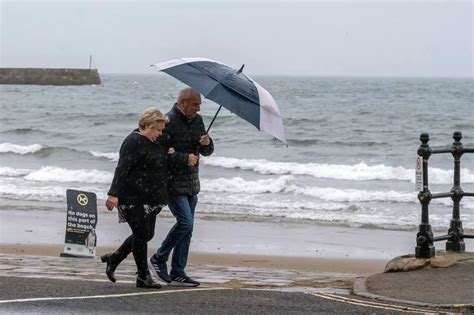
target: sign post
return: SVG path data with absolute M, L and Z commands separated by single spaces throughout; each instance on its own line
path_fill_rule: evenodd
M 97 221 L 97 199 L 94 193 L 68 189 L 66 193 L 67 195 L 67 212 L 66 229 L 64 251 L 60 256 L 63 257 L 89 257 L 94 258 L 96 254 L 96 232 L 95 232 Z

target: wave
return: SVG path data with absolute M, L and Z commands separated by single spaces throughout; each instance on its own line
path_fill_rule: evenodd
M 9 143 L 2 143 L 0 146 L 0 153 L 11 153 L 23 155 L 29 154 L 41 157 L 46 157 L 51 155 L 54 153 L 61 153 L 80 154 L 85 152 L 73 148 L 65 147 L 51 147 L 46 145 L 36 144 L 25 146 L 17 145 Z
M 285 192 L 285 188 L 288 186 L 289 182 L 293 180 L 293 176 L 282 176 L 277 179 L 264 179 L 253 181 L 246 181 L 240 177 L 228 178 L 219 178 L 210 180 L 202 179 L 202 188 L 204 191 L 221 192 L 248 193 L 252 194 L 263 193 L 274 193 Z
M 46 132 L 38 129 L 32 128 L 16 128 L 14 129 L 7 130 L 0 132 L 3 134 L 18 134 L 22 135 L 29 134 L 33 134 L 37 135 L 41 133 L 42 134 L 46 134 Z
M 237 177 L 231 178 L 201 179 L 203 192 L 211 192 L 253 195 L 260 194 L 286 194 L 289 196 L 301 196 L 315 198 L 320 201 L 341 203 L 362 202 L 384 202 L 417 203 L 416 193 L 406 193 L 391 191 L 371 191 L 352 189 L 342 189 L 327 187 L 302 187 L 294 184 L 294 177 L 290 175 L 285 175 L 277 178 L 263 179 L 252 181 Z M 93 184 L 100 184 L 109 185 L 113 178 L 113 173 L 105 171 L 82 169 L 76 170 L 47 166 L 38 170 L 16 169 L 4 167 L 0 169 L 0 175 L 4 177 L 20 177 L 28 182 L 47 182 Z
M 339 146 L 356 147 L 366 147 L 385 146 L 389 145 L 385 142 L 369 141 L 354 141 L 348 142 L 336 141 L 330 142 L 314 138 L 288 138 L 289 145 L 295 145 L 304 146 L 320 144 L 335 145 Z
M 415 182 L 415 170 L 405 168 L 402 166 L 387 166 L 383 164 L 373 165 L 369 165 L 364 162 L 351 165 L 337 164 L 315 163 L 281 162 L 270 161 L 263 159 L 243 159 L 213 156 L 215 157 L 202 157 L 202 162 L 206 165 L 230 169 L 237 169 L 248 170 L 266 175 L 299 175 L 341 180 L 365 181 L 374 180 L 390 180 Z M 87 154 L 97 158 L 110 160 L 112 162 L 117 162 L 119 158 L 119 153 L 115 152 L 85 151 L 80 151 L 72 148 L 64 147 L 50 147 L 39 144 L 34 144 L 25 146 L 8 143 L 0 143 L 0 153 L 11 153 L 23 155 L 30 154 L 34 154 L 40 156 L 48 156 L 54 153 L 61 152 L 76 154 Z M 453 180 L 453 170 L 446 170 L 439 168 L 429 167 L 430 184 L 452 184 Z M 466 184 L 470 184 L 474 183 L 474 172 L 467 168 L 461 168 L 461 183 Z
M 56 186 L 30 187 L 23 187 L 19 188 L 17 185 L 11 184 L 2 184 L 0 187 L 0 197 L 16 200 L 41 201 L 57 202 L 65 200 L 66 190 L 65 188 Z
M 289 145 L 308 146 L 319 144 L 323 143 L 324 142 L 318 139 L 299 138 L 287 138 Z
M 239 177 L 229 178 L 220 178 L 209 180 L 203 179 L 201 187 L 203 191 L 208 192 L 238 193 L 249 194 L 279 193 L 316 198 L 319 200 L 330 202 L 350 203 L 361 202 L 380 202 L 403 203 L 418 203 L 416 192 L 409 193 L 407 192 L 385 191 L 373 191 L 354 189 L 341 189 L 329 187 L 301 187 L 293 184 L 294 177 L 290 175 L 286 175 L 275 179 L 264 179 L 253 181 L 247 181 Z M 443 202 L 443 200 L 432 201 L 443 204 L 453 204 L 450 200 Z
M 419 221 L 420 207 L 415 193 L 390 191 L 371 191 L 351 189 L 342 189 L 331 187 L 318 187 L 298 186 L 294 177 L 289 175 L 256 180 L 245 180 L 239 177 L 229 178 L 202 179 L 201 203 L 200 212 L 207 215 L 226 216 L 236 219 L 267 220 L 271 219 L 284 220 L 311 221 L 360 227 L 388 228 L 392 229 L 415 228 Z M 73 170 L 51 167 L 45 167 L 38 170 L 32 170 L 0 168 L 0 173 L 13 175 L 14 177 L 0 177 L 0 198 L 15 200 L 14 202 L 29 201 L 54 202 L 65 202 L 66 188 L 95 192 L 99 200 L 104 200 L 113 173 L 96 170 Z M 435 199 L 430 210 L 430 220 L 434 228 L 449 227 L 451 200 Z M 462 211 L 463 219 L 468 228 L 474 227 L 470 211 Z M 462 209 L 474 209 L 474 203 L 469 200 L 463 200 Z
M 10 143 L 0 143 L 0 153 L 11 153 L 18 154 L 22 155 L 31 154 L 43 157 L 48 156 L 54 153 L 59 153 L 84 154 L 86 153 L 94 157 L 103 158 L 107 159 L 113 162 L 117 162 L 119 157 L 119 153 L 110 152 L 88 151 L 81 151 L 73 148 L 65 147 L 52 147 L 44 145 L 39 144 L 25 145 L 18 145 Z
M 117 162 L 119 158 L 119 153 L 115 153 L 111 152 L 106 153 L 97 151 L 89 151 L 90 154 L 95 157 L 104 158 L 108 159 L 114 162 Z
M 38 152 L 44 149 L 44 146 L 39 144 L 26 145 L 18 145 L 10 143 L 0 143 L 0 153 L 13 153 L 22 155 L 29 154 L 33 154 Z
M 325 178 L 343 180 L 365 181 L 370 180 L 388 180 L 409 181 L 414 183 L 415 179 L 415 169 L 407 169 L 401 166 L 387 166 L 383 164 L 370 166 L 363 162 L 353 165 L 324 164 L 314 163 L 278 162 L 269 161 L 264 159 L 242 159 L 223 157 L 203 157 L 202 162 L 206 165 L 230 169 L 238 169 L 249 170 L 266 175 L 305 175 L 317 178 Z M 453 182 L 453 171 L 436 168 L 429 168 L 430 183 L 435 184 L 448 184 Z M 461 183 L 474 183 L 474 172 L 466 168 L 461 169 Z
M 46 166 L 48 167 L 43 167 L 37 171 L 33 171 L 24 177 L 27 180 L 47 182 L 72 182 L 91 183 L 95 183 L 110 184 L 113 178 L 113 173 L 94 169 L 83 169 L 75 170 L 59 168 L 58 167 Z
M 74 189 L 84 191 L 94 192 L 100 200 L 101 199 L 105 198 L 107 191 L 105 187 L 102 188 L 97 186 L 85 185 L 77 185 L 79 186 L 71 185 L 51 185 L 41 186 L 23 182 L 21 186 L 17 184 L 13 184 L 8 182 L 0 181 L 0 197 L 14 200 L 27 201 L 57 202 L 66 202 L 66 189 Z
M 242 196 L 226 195 L 221 198 L 204 194 L 200 199 L 201 207 L 200 212 L 219 216 L 230 217 L 234 220 L 254 220 L 258 221 L 271 219 L 275 220 L 295 220 L 299 222 L 309 222 L 309 221 L 354 227 L 365 227 L 400 230 L 410 229 L 414 231 L 419 223 L 419 211 L 415 211 L 410 207 L 395 210 L 385 205 L 375 204 L 370 206 L 346 203 L 330 202 L 319 203 L 308 201 L 290 201 L 286 200 L 274 201 L 269 200 L 265 201 L 253 198 L 242 198 Z M 432 227 L 436 229 L 444 229 L 449 225 L 450 217 L 449 213 L 438 214 L 430 213 L 430 220 Z M 465 228 L 473 230 L 474 226 L 470 218 L 474 216 L 467 214 L 464 219 Z
M 392 191 L 372 191 L 352 189 L 339 189 L 328 187 L 329 188 L 311 187 L 299 187 L 292 185 L 285 190 L 288 192 L 292 192 L 298 195 L 302 195 L 314 197 L 325 201 L 348 202 L 371 202 L 375 201 L 382 202 L 391 202 L 412 203 L 417 202 L 417 197 L 416 193 L 403 193 Z
M 30 170 L 26 169 L 16 169 L 8 167 L 0 167 L 0 176 L 5 177 L 17 177 L 26 175 L 30 173 Z
M 246 180 L 240 177 L 207 179 L 202 177 L 202 191 L 208 192 L 246 194 L 271 194 L 280 195 L 285 194 L 289 196 L 303 196 L 303 200 L 310 200 L 310 198 L 315 198 L 320 201 L 347 203 L 380 202 L 399 203 L 417 203 L 417 192 L 404 192 L 389 190 L 370 190 L 326 187 L 308 186 L 302 186 L 297 184 L 293 175 L 283 175 L 281 176 L 255 180 Z M 47 166 L 36 170 L 22 169 L 18 169 L 7 167 L 0 167 L 0 178 L 10 177 L 17 178 L 19 177 L 27 181 L 44 182 L 63 182 L 87 184 L 100 184 L 109 185 L 113 178 L 113 172 L 94 169 L 68 169 L 51 166 Z M 432 201 L 436 204 L 452 205 L 452 201 L 449 199 L 436 199 Z M 466 199 L 463 203 L 469 208 L 474 207 L 474 204 Z

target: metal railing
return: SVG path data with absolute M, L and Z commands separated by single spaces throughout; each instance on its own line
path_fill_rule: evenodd
M 462 136 L 462 132 L 456 131 L 453 134 L 454 143 L 449 147 L 441 148 L 431 148 L 428 144 L 430 136 L 426 133 L 421 133 L 420 138 L 421 144 L 417 151 L 418 156 L 422 157 L 422 191 L 419 192 L 418 199 L 421 204 L 421 223 L 417 234 L 416 241 L 415 256 L 418 258 L 429 258 L 435 256 L 435 248 L 433 243 L 437 241 L 446 240 L 446 251 L 465 252 L 465 247 L 464 238 L 474 238 L 474 235 L 464 234 L 462 223 L 460 216 L 460 201 L 465 196 L 473 197 L 474 193 L 464 192 L 461 187 L 460 178 L 461 167 L 460 169 L 461 158 L 464 153 L 474 153 L 474 148 L 468 148 L 463 146 L 461 142 Z M 446 193 L 431 193 L 428 184 L 428 160 L 432 154 L 443 154 L 450 153 L 454 156 L 454 181 L 452 189 Z M 453 208 L 452 217 L 447 235 L 434 237 L 431 226 L 429 223 L 429 205 L 432 199 L 445 198 L 452 198 L 453 204 Z

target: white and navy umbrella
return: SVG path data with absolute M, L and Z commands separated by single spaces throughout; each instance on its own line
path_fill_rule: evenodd
M 269 92 L 248 76 L 242 72 L 244 66 L 237 70 L 220 62 L 205 58 L 179 58 L 151 65 L 158 67 L 159 70 L 168 74 L 200 92 L 205 97 L 215 102 L 220 105 L 218 110 L 208 129 L 208 131 L 222 106 L 249 122 L 257 128 L 266 132 L 285 143 L 287 143 L 281 113 L 275 101 Z

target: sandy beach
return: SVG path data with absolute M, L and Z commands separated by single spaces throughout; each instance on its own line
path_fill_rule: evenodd
M 190 253 L 189 262 L 195 266 L 203 265 L 233 267 L 250 267 L 255 268 L 278 269 L 319 272 L 324 273 L 342 273 L 362 275 L 366 275 L 382 271 L 387 261 L 375 259 L 354 259 L 332 258 L 296 257 L 265 255 L 231 254 L 203 252 Z M 7 254 L 42 256 L 54 256 L 58 257 L 63 251 L 63 246 L 59 245 L 5 244 L 0 244 L 0 253 Z M 97 247 L 97 254 L 98 256 L 116 249 L 112 247 Z M 149 249 L 149 255 L 154 253 Z M 132 260 L 132 255 L 127 258 Z
M 207 265 L 286 269 L 306 271 L 357 274 L 365 275 L 381 272 L 388 261 L 395 256 L 413 253 L 414 247 L 415 231 L 394 231 L 353 228 L 305 223 L 277 222 L 254 222 L 210 219 L 197 216 L 189 263 L 195 265 Z M 56 211 L 4 211 L 0 212 L 0 252 L 7 254 L 58 256 L 63 250 L 66 217 L 64 212 Z M 117 212 L 99 211 L 97 229 L 97 255 L 114 250 L 129 233 L 129 225 L 117 223 Z M 163 212 L 158 218 L 155 237 L 149 244 L 149 255 L 154 252 L 174 222 L 174 218 Z
M 344 272 L 350 270 L 364 272 L 380 271 L 387 261 L 397 256 L 414 253 L 416 231 L 402 231 L 343 227 L 310 223 L 238 221 L 210 218 L 197 214 L 191 247 L 191 262 L 199 264 L 210 263 L 229 265 L 247 265 L 299 269 L 314 268 L 331 269 Z M 0 251 L 4 253 L 19 253 L 55 256 L 62 252 L 65 234 L 66 216 L 62 211 L 41 211 L 1 210 L 0 215 Z M 97 255 L 113 250 L 131 233 L 127 224 L 118 224 L 116 212 L 99 211 L 97 227 Z M 174 223 L 174 218 L 170 216 L 167 209 L 158 216 L 154 237 L 149 243 L 150 255 L 158 247 L 170 228 Z M 466 248 L 472 247 L 472 240 L 466 239 Z M 439 249 L 444 249 L 444 242 L 434 244 Z

